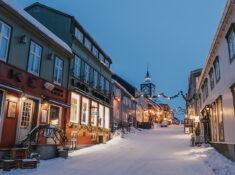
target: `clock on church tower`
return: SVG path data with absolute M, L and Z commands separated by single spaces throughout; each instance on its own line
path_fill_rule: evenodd
M 152 83 L 150 75 L 148 69 L 145 77 L 145 81 L 140 85 L 141 87 L 140 86 L 141 91 L 146 97 L 150 98 L 154 96 L 155 94 L 155 84 Z

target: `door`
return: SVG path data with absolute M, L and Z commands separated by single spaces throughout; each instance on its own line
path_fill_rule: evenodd
M 34 102 L 32 100 L 28 99 L 27 99 L 22 102 L 21 111 L 21 113 L 19 122 L 18 127 L 19 125 L 18 129 L 17 140 L 18 143 L 26 138 L 28 134 L 31 130 L 32 123 L 32 119 L 34 106 Z

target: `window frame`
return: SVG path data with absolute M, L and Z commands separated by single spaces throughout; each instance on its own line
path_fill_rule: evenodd
M 83 74 L 83 82 L 87 84 L 91 83 L 90 82 L 90 71 L 91 67 L 87 62 L 83 62 L 83 72 L 82 70 Z M 86 66 L 88 67 L 88 71 L 86 72 Z M 87 73 L 89 74 L 87 75 L 86 73 Z
M 64 66 L 64 60 L 57 56 L 54 57 L 54 62 L 53 77 L 53 83 L 60 86 L 63 84 L 63 80 Z M 56 66 L 56 60 L 58 60 L 62 62 L 61 73 L 62 71 L 61 76 L 61 82 L 57 82 L 58 78 L 58 76 L 56 81 L 55 76 L 56 71 L 55 73 L 57 67 Z
M 225 140 L 224 129 L 224 125 L 223 110 L 223 100 L 222 96 L 219 96 L 216 100 L 217 115 L 218 121 L 219 136 L 219 140 L 220 142 L 224 142 Z M 219 110 L 220 107 L 220 112 Z M 222 106 L 219 106 L 220 105 Z
M 84 46 L 90 51 L 92 51 L 92 42 L 86 37 L 84 37 Z
M 81 112 L 81 107 L 80 109 L 81 105 L 81 100 L 82 96 L 76 93 L 73 93 L 72 91 L 71 98 L 71 102 L 70 115 L 70 119 L 69 119 L 71 123 L 74 123 L 79 124 L 80 120 Z M 72 111 L 72 106 L 73 108 L 72 103 L 72 99 L 76 99 L 77 103 L 76 105 L 77 115 L 75 115 L 75 120 L 71 119 Z
M 219 56 L 216 56 L 216 57 L 213 63 L 214 70 L 215 74 L 215 79 L 217 84 L 219 82 L 221 78 L 221 74 L 220 65 Z M 220 75 L 217 74 L 218 72 L 219 74 Z M 216 64 L 217 62 L 218 64 Z M 218 67 L 216 66 L 218 65 Z
M 90 110 L 90 99 L 85 97 L 82 97 L 81 108 L 81 124 L 85 125 L 89 125 Z M 87 115 L 86 116 L 86 121 L 83 121 L 83 111 L 84 113 L 83 109 L 83 105 L 85 102 L 83 101 L 87 101 L 87 108 L 86 109 L 88 110 L 85 111 Z
M 73 76 L 79 79 L 81 79 L 82 75 L 82 60 L 79 56 L 75 54 L 73 61 Z M 76 69 L 75 68 L 76 64 L 75 63 L 77 58 L 80 62 L 80 69 L 79 67 L 80 70 L 79 71 L 75 70 L 77 69 L 77 66 Z M 76 72 L 79 72 L 79 75 L 76 75 Z
M 85 39 L 84 33 L 77 27 L 75 27 L 74 31 L 74 35 L 77 40 L 82 43 L 84 42 L 84 37 Z M 79 34 L 79 35 L 76 34 L 80 33 Z
M 235 58 L 235 23 L 232 23 L 227 33 L 225 38 L 226 38 L 228 46 L 228 51 L 230 63 L 232 63 L 232 62 Z M 233 34 L 233 37 L 230 36 Z M 233 49 L 231 52 L 231 48 Z
M 235 83 L 230 87 L 233 99 L 234 113 L 234 117 L 235 115 Z
M 51 108 L 54 107 L 58 108 L 59 110 L 58 122 L 57 126 L 61 126 L 61 120 L 62 112 L 62 108 L 60 106 L 52 104 L 50 104 L 48 116 L 50 118 L 48 120 L 50 124 L 51 118 Z
M 39 44 L 33 40 L 31 39 L 30 41 L 28 53 L 27 69 L 27 73 L 28 72 L 36 76 L 40 76 L 41 69 L 41 65 L 43 52 L 43 47 Z M 31 48 L 32 43 L 35 44 L 35 45 L 40 47 L 41 48 L 41 52 L 39 64 L 39 72 L 37 73 L 30 70 L 29 67 L 30 60 Z
M 212 90 L 213 90 L 215 86 L 215 82 L 214 79 L 215 81 L 214 69 L 212 66 L 209 72 L 210 84 L 211 91 Z M 212 80 L 213 80 L 213 81 L 212 82 Z
M 10 31 L 9 37 L 8 40 L 7 48 L 5 58 L 0 58 L 0 61 L 7 62 L 9 55 L 10 48 L 11 44 L 10 46 L 11 42 L 12 34 L 13 29 L 11 25 L 10 25 L 6 22 L 4 20 L 0 19 L 0 24 L 1 22 L 3 27 L 3 25 L 9 27 Z

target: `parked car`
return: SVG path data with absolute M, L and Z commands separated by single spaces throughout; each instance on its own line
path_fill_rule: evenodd
M 168 122 L 167 121 L 163 121 L 160 126 L 163 127 L 168 127 Z

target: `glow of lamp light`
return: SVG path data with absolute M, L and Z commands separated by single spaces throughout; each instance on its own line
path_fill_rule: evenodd
M 27 99 L 24 95 L 21 99 L 23 100 L 21 101 L 25 101 Z

